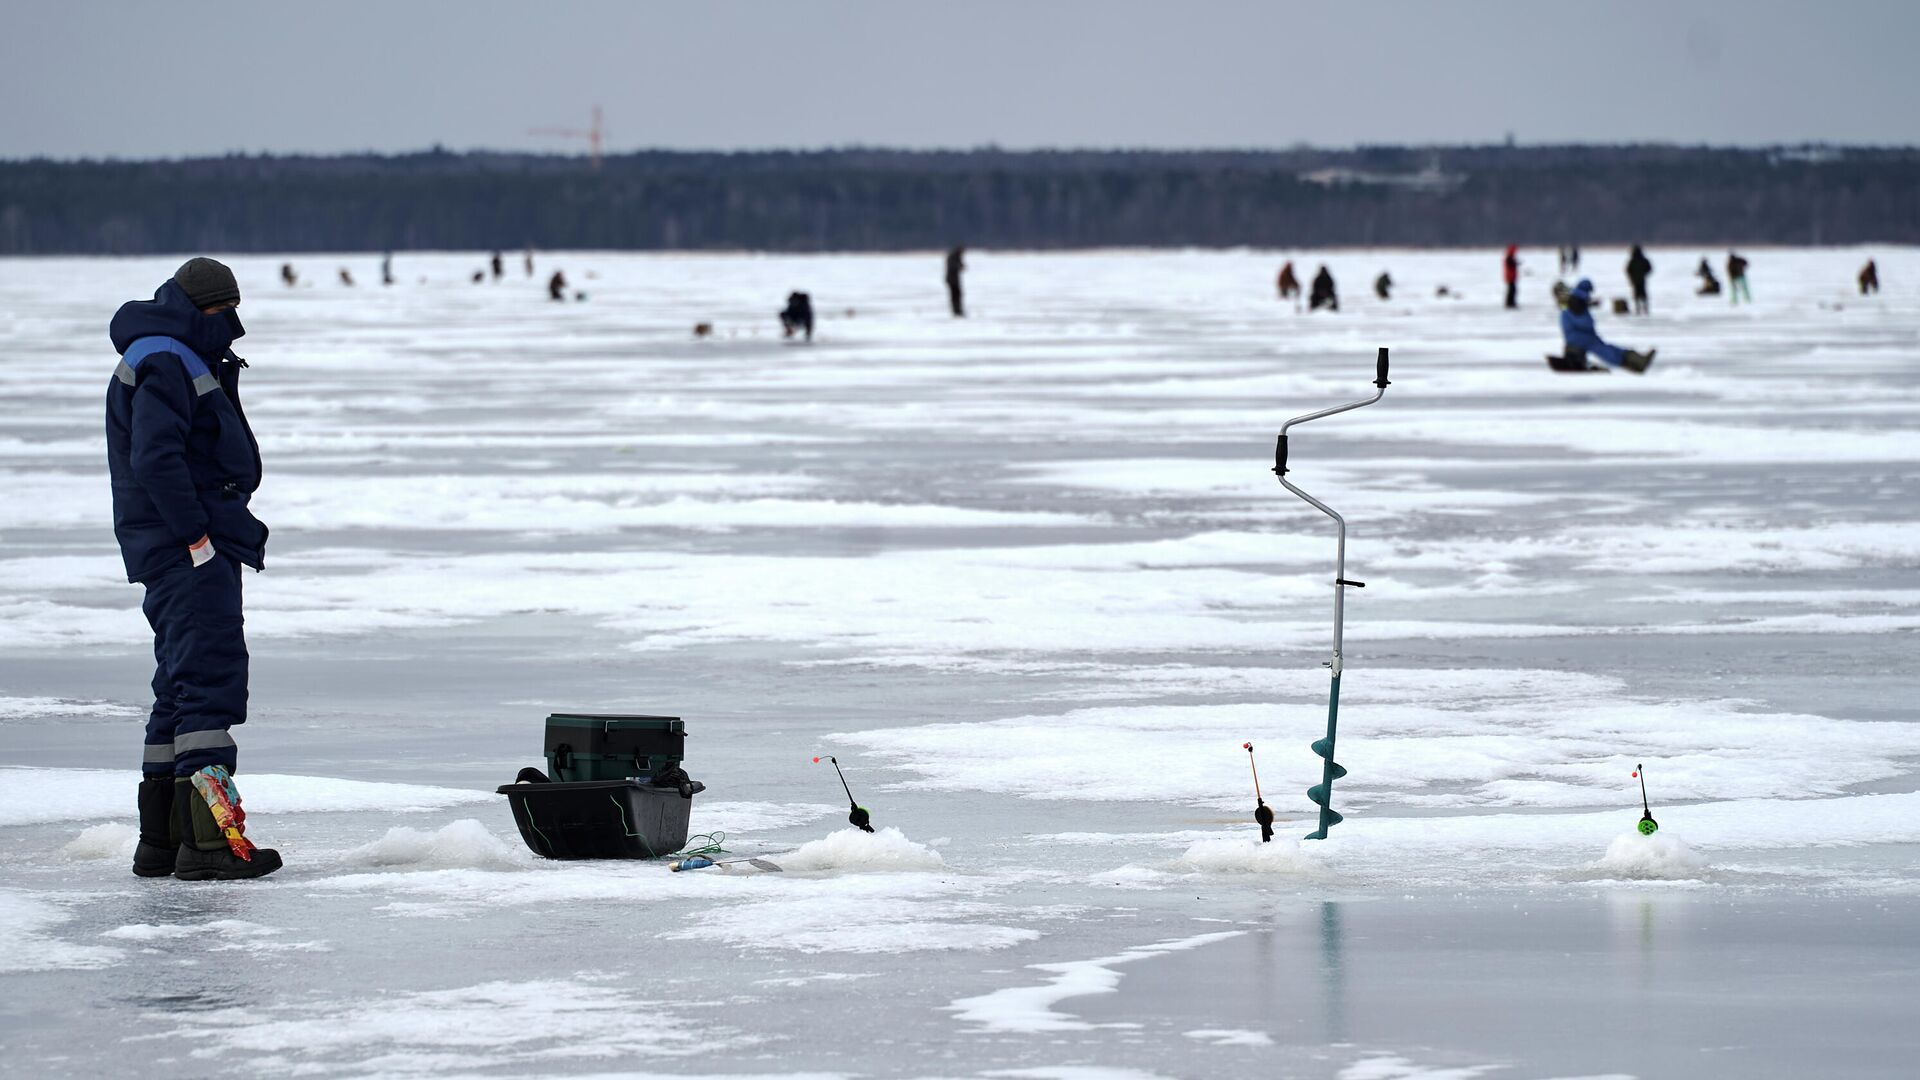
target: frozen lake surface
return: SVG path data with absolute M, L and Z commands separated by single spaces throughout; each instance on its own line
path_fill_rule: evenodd
M 1273 298 L 1277 253 L 973 254 L 967 321 L 945 316 L 938 255 L 845 257 L 541 255 L 539 277 L 469 285 L 481 256 L 399 256 L 390 290 L 368 257 L 297 257 L 314 287 L 282 288 L 276 258 L 241 257 L 247 401 L 268 470 L 255 509 L 274 528 L 266 573 L 246 579 L 254 714 L 237 735 L 252 831 L 288 859 L 270 880 L 218 886 L 132 878 L 133 803 L 150 638 L 112 544 L 100 422 L 114 306 L 149 293 L 179 260 L 0 260 L 0 491 L 0 1050 L 38 1075 L 476 1076 L 611 1075 L 1444 1078 L 1901 1076 L 1920 1045 L 1904 1014 L 1920 991 L 1920 250 L 1752 251 L 1753 306 L 1691 296 L 1692 250 L 1657 250 L 1651 318 L 1599 317 L 1608 339 L 1661 351 L 1649 375 L 1554 376 L 1550 252 L 1530 252 L 1519 312 L 1499 307 L 1498 252 L 1330 252 L 1347 310 L 1308 316 Z M 566 709 L 686 716 L 696 829 L 789 865 L 781 875 L 543 862 L 528 854 L 495 787 L 540 758 L 542 717 Z M 1304 844 L 1325 706 L 1333 532 L 1271 477 L 1272 436 L 1289 416 L 1366 395 L 1377 346 L 1393 348 L 1393 385 L 1380 405 L 1296 430 L 1291 478 L 1349 516 L 1349 598 L 1335 831 Z M 811 290 L 822 321 L 812 346 L 780 341 L 772 314 L 793 288 Z M 1283 825 L 1264 848 L 1252 823 L 1245 740 Z M 882 833 L 853 835 L 825 754 L 836 754 Z M 1603 294 L 1624 294 L 1621 250 L 1586 251 Z M 1637 763 L 1645 762 L 1661 832 L 1637 837 Z M 1890 291 L 1857 298 L 1851 275 L 1872 255 Z M 543 279 L 558 266 L 588 300 L 548 303 Z M 1384 268 L 1401 298 L 1377 302 L 1364 286 Z

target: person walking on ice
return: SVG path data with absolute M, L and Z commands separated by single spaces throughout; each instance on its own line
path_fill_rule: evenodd
M 1746 277 L 1746 273 L 1749 263 L 1747 259 L 1730 250 L 1728 254 L 1726 265 L 1728 279 L 1728 290 L 1732 304 L 1737 305 L 1743 300 L 1751 304 L 1752 300 Z
M 1649 315 L 1647 287 L 1647 278 L 1653 271 L 1653 266 L 1641 247 L 1636 244 L 1632 249 L 1625 270 L 1632 289 L 1633 308 L 1636 315 Z
M 143 611 L 154 634 L 155 669 L 138 794 L 139 832 L 132 869 L 138 876 L 196 880 L 256 878 L 282 866 L 278 852 L 256 846 L 245 833 L 245 816 L 234 780 L 238 751 L 229 730 L 247 720 L 248 655 L 243 632 L 241 567 L 261 570 L 268 530 L 247 508 L 262 476 L 259 450 L 239 400 L 238 373 L 246 364 L 230 347 L 244 332 L 236 311 L 241 296 L 232 270 L 210 258 L 193 258 L 147 300 L 124 303 L 110 322 L 110 338 L 120 359 L 107 385 L 106 430 L 114 529 L 129 582 L 144 585 Z
M 1581 279 L 1568 295 L 1566 305 L 1560 313 L 1560 324 L 1568 357 L 1572 360 L 1576 351 L 1598 359 L 1612 367 L 1621 367 L 1636 373 L 1643 373 L 1653 361 L 1656 350 L 1650 350 L 1643 354 L 1633 350 L 1623 349 L 1599 338 L 1591 310 L 1594 287 L 1590 279 Z
M 951 248 L 945 258 L 945 283 L 949 297 L 951 315 L 956 318 L 965 316 L 962 277 L 965 267 L 964 261 L 965 247 L 962 245 Z

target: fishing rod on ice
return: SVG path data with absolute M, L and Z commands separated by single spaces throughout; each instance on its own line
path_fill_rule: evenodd
M 850 806 L 849 823 L 862 830 L 871 833 L 875 831 L 870 823 L 870 815 L 867 809 L 858 805 L 851 793 L 836 757 L 830 755 L 824 758 L 832 764 L 849 799 Z M 821 761 L 822 757 L 816 756 L 811 760 L 816 764 Z
M 1346 775 L 1346 770 L 1334 761 L 1338 702 L 1342 668 L 1344 592 L 1347 587 L 1363 588 L 1365 583 L 1347 579 L 1345 572 L 1347 521 L 1337 512 L 1287 479 L 1289 430 L 1297 425 L 1361 408 L 1379 402 L 1388 384 L 1389 349 L 1381 346 L 1377 354 L 1375 392 L 1371 397 L 1297 416 L 1284 424 L 1277 439 L 1273 471 L 1283 487 L 1332 519 L 1337 527 L 1338 544 L 1334 588 L 1333 647 L 1331 659 L 1322 664 L 1332 670 L 1326 737 L 1311 744 L 1312 751 L 1324 760 L 1322 781 L 1308 790 L 1308 798 L 1320 807 L 1317 830 L 1306 835 L 1307 839 L 1325 839 L 1329 828 L 1343 819 L 1331 806 L 1333 782 Z
M 1272 825 L 1274 820 L 1274 812 L 1264 801 L 1260 789 L 1252 742 L 1243 742 L 1243 747 L 1249 754 L 1249 759 L 1256 795 L 1256 807 L 1254 818 L 1261 828 L 1262 842 L 1271 842 L 1273 835 Z

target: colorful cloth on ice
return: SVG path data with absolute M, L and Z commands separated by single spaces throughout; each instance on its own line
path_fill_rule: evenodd
M 251 861 L 255 846 L 244 834 L 244 815 L 239 794 L 227 769 L 219 766 L 209 766 L 196 771 L 191 778 L 193 787 L 206 802 L 216 823 L 220 828 L 233 854 L 243 860 Z

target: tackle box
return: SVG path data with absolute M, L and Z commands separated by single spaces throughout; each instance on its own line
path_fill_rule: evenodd
M 685 729 L 682 718 L 663 716 L 555 713 L 548 716 L 545 725 L 545 754 L 550 778 L 557 783 L 622 780 L 635 777 L 647 778 L 680 765 L 684 759 Z
M 635 859 L 659 857 L 679 851 L 687 842 L 692 794 L 705 789 L 699 781 L 690 781 L 684 786 L 654 786 L 627 779 L 568 782 L 520 782 L 500 786 L 496 791 L 508 797 L 513 817 L 526 844 L 535 853 L 552 859 Z

